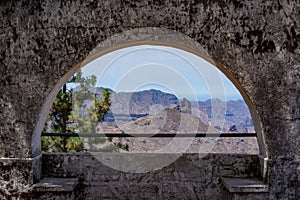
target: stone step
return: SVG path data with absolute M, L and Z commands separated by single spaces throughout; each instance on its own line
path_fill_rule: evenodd
M 53 199 L 60 200 L 74 200 L 75 198 L 75 189 L 79 182 L 78 178 L 44 178 L 39 181 L 33 185 L 33 199 L 40 199 L 38 200 L 49 199 L 50 197 Z
M 257 179 L 249 178 L 223 178 L 222 180 L 223 184 L 228 190 L 229 192 L 234 193 L 239 193 L 243 192 L 248 193 L 253 193 L 268 192 L 268 185 L 264 183 L 264 182 Z
M 269 190 L 269 189 L 268 185 L 264 183 L 264 182 L 257 179 L 251 178 L 223 178 L 222 180 L 223 184 L 227 189 L 230 193 L 239 192 L 256 193 L 261 192 L 268 192 Z
M 267 199 L 268 189 L 268 185 L 264 183 L 264 182 L 257 179 L 251 178 L 222 178 L 222 182 L 225 187 L 228 191 L 228 192 L 224 198 L 224 199 L 237 200 L 263 200 Z

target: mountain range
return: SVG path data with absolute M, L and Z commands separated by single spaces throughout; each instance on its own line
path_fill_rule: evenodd
M 191 101 L 184 99 L 180 100 L 175 95 L 152 89 L 150 90 L 131 92 L 122 92 L 118 93 L 111 90 L 111 110 L 105 118 L 105 122 L 110 123 L 118 122 L 118 124 L 131 122 L 143 117 L 154 115 L 164 111 L 167 108 L 179 107 L 183 109 L 183 104 L 187 104 L 190 110 L 190 114 L 200 119 L 202 123 L 213 127 L 223 132 L 254 132 L 254 127 L 249 110 L 246 104 L 243 100 L 232 100 L 225 102 L 218 99 L 211 99 L 204 101 Z M 104 88 L 97 88 L 96 93 L 98 97 L 102 94 Z
M 111 94 L 110 98 L 112 103 L 110 111 L 105 117 L 105 121 L 98 123 L 97 132 L 114 133 L 146 133 L 150 134 L 165 133 L 206 133 L 239 132 L 254 132 L 254 128 L 250 113 L 247 106 L 243 100 L 232 100 L 225 102 L 218 99 L 211 99 L 204 101 L 190 101 L 187 99 L 178 99 L 175 95 L 152 89 L 150 90 L 131 92 L 122 92 L 118 93 L 110 90 Z M 239 153 L 258 154 L 258 147 L 256 138 L 193 138 L 189 139 L 159 138 L 151 138 L 139 137 L 137 138 L 114 138 L 113 141 L 118 142 L 121 140 L 123 144 L 128 144 L 130 152 L 155 152 L 167 146 L 175 146 L 176 151 L 191 153 Z M 96 143 L 89 146 L 94 151 L 103 147 Z M 95 88 L 96 95 L 100 97 L 104 88 Z

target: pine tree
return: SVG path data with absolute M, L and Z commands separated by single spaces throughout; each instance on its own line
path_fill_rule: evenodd
M 66 84 L 73 81 L 74 77 L 72 77 L 61 89 L 58 93 L 50 109 L 50 111 L 47 117 L 46 123 L 45 125 L 44 132 L 66 133 L 70 133 L 74 131 L 74 126 L 70 126 L 70 119 L 72 112 L 72 95 L 73 89 L 68 89 Z M 42 151 L 65 152 L 79 151 L 83 148 L 83 144 L 79 138 L 68 138 L 63 136 L 59 137 L 52 137 L 46 136 L 48 137 L 42 137 Z
M 99 98 L 90 90 L 95 89 L 96 79 L 95 75 L 88 77 L 83 77 L 81 70 L 71 77 L 59 92 L 50 110 L 45 126 L 45 131 L 67 133 L 71 133 L 75 132 L 80 133 L 95 133 L 99 122 L 104 120 L 105 115 L 109 112 L 111 104 L 110 97 L 110 92 L 108 89 L 104 89 L 102 94 Z M 80 151 L 84 148 L 83 141 L 79 138 L 61 136 L 63 137 L 42 137 L 42 151 L 65 152 L 75 152 Z M 90 150 L 100 150 L 93 148 L 93 144 L 104 144 L 109 140 L 110 144 L 104 146 L 100 151 L 118 151 L 118 148 L 128 150 L 128 145 L 123 145 L 121 137 L 116 143 L 112 138 L 90 138 L 86 141 L 89 142 Z M 67 88 L 67 83 L 71 83 L 74 82 L 78 85 L 75 90 L 72 88 Z

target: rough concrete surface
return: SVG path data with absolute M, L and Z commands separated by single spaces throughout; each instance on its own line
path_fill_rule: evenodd
M 261 133 L 265 139 L 265 148 L 271 163 L 268 169 L 268 179 L 270 186 L 269 198 L 292 199 L 300 192 L 296 192 L 299 182 L 299 162 L 294 161 L 299 156 L 300 136 L 300 44 L 300 4 L 298 0 L 259 1 L 217 0 L 202 1 L 190 0 L 168 0 L 164 1 L 148 0 L 133 1 L 121 0 L 86 1 L 76 0 L 57 1 L 53 0 L 38 1 L 32 0 L 0 1 L 0 150 L 0 157 L 19 161 L 39 155 L 39 139 L 43 126 L 38 121 L 45 118 L 47 105 L 50 106 L 54 94 L 80 62 L 98 45 L 111 36 L 134 28 L 151 27 L 164 28 L 182 33 L 201 45 L 215 61 L 221 65 L 224 72 L 232 77 L 240 86 L 240 91 L 248 96 L 253 105 L 252 111 L 259 115 L 258 122 L 261 126 Z M 34 165 L 20 167 L 17 163 L 10 171 L 1 164 L 0 171 L 5 171 L 6 175 L 1 175 L 0 195 L 12 196 L 19 195 L 29 187 L 32 182 L 22 181 L 32 176 Z M 153 186 L 152 190 L 156 192 L 157 188 Z

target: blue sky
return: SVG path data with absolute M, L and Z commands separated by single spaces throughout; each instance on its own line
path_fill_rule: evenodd
M 117 50 L 100 57 L 84 66 L 82 70 L 84 76 L 90 76 L 94 73 L 97 77 L 97 86 L 110 88 L 117 92 L 131 92 L 152 89 L 157 89 L 166 92 L 175 94 L 179 98 L 187 98 L 190 100 L 205 100 L 213 98 L 217 98 L 223 100 L 233 100 L 242 99 L 240 94 L 232 83 L 213 65 L 198 56 L 182 50 L 170 47 L 146 45 L 140 45 Z

